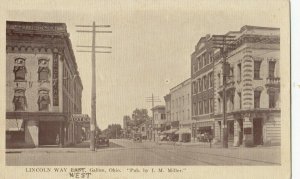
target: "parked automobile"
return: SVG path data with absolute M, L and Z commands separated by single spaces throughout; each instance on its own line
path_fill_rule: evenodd
M 133 141 L 136 142 L 142 142 L 142 134 L 140 133 L 135 133 L 133 137 Z
M 99 146 L 105 146 L 109 147 L 109 140 L 106 136 L 102 135 L 98 135 L 100 136 L 97 136 L 96 141 L 96 145 Z

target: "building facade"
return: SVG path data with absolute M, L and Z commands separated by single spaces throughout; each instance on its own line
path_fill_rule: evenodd
M 8 21 L 6 28 L 6 126 L 6 133 L 7 145 L 35 146 L 44 145 L 55 145 L 59 144 L 61 146 L 75 143 L 80 139 L 81 125 L 71 120 L 72 114 L 81 114 L 81 101 L 83 86 L 78 72 L 75 58 L 66 25 L 62 23 L 21 22 L 13 21 Z
M 226 35 L 234 36 L 233 49 L 230 49 L 227 54 L 227 61 L 230 66 L 229 76 L 226 82 L 226 103 L 227 125 L 229 141 L 232 141 L 234 146 L 245 145 L 264 145 L 268 144 L 275 145 L 280 144 L 280 133 L 281 129 L 280 110 L 280 69 L 279 65 L 280 61 L 280 29 L 276 28 L 249 26 L 243 26 L 240 31 L 228 32 Z M 215 90 L 214 98 L 215 102 L 215 138 L 219 140 L 223 140 L 223 87 L 222 74 L 223 76 L 222 65 L 223 58 L 215 58 L 214 72 Z
M 194 120 L 193 127 L 193 137 L 196 138 L 200 135 L 206 133 L 213 134 L 214 128 L 214 55 L 217 51 L 215 49 L 211 48 L 210 35 L 206 35 L 205 37 L 201 37 L 199 41 L 195 47 L 195 51 L 191 54 L 191 96 L 192 120 Z
M 153 112 L 153 124 L 152 129 L 153 133 L 152 135 L 154 140 L 157 141 L 159 140 L 159 134 L 165 129 L 166 115 L 165 110 L 165 106 L 163 105 L 157 105 L 151 109 Z
M 179 135 L 178 138 L 179 141 L 182 141 L 183 138 L 189 138 L 186 140 L 190 141 L 191 137 L 192 125 L 193 122 L 191 116 L 191 97 L 190 93 L 191 87 L 191 80 L 190 78 L 170 89 L 170 93 L 169 94 L 171 97 L 171 109 L 170 113 L 171 121 L 171 128 L 173 129 L 177 129 L 179 130 L 175 133 Z

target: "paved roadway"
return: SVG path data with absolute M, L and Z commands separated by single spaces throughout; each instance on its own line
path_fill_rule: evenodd
M 280 147 L 231 148 L 227 149 L 217 148 L 210 148 L 207 146 L 200 145 L 194 146 L 181 146 L 161 144 L 145 141 L 141 143 L 134 143 L 133 141 L 121 139 L 111 140 L 111 144 L 109 148 L 100 148 L 95 152 L 89 151 L 89 149 L 83 147 L 89 143 L 84 143 L 81 147 L 75 148 L 52 148 L 22 149 L 7 150 L 6 157 L 6 164 L 14 166 L 28 166 L 45 165 L 49 166 L 68 165 L 131 165 L 154 166 L 158 165 L 162 166 L 175 165 L 246 165 L 280 165 Z

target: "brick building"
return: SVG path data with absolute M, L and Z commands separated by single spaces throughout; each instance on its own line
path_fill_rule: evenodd
M 72 114 L 81 114 L 81 101 L 83 86 L 78 72 L 75 58 L 67 29 L 66 24 L 62 23 L 22 22 L 12 21 L 8 21 L 6 28 L 6 126 L 6 136 L 7 146 L 28 146 L 33 147 L 41 145 L 66 145 L 78 142 L 81 138 L 82 126 L 78 123 L 72 120 Z

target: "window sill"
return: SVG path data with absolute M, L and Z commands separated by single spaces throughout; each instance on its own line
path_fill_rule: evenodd
M 264 80 L 261 78 L 255 78 L 252 80 Z
M 27 82 L 27 80 L 14 80 L 14 82 Z
M 50 83 L 50 81 L 48 80 L 38 80 L 39 83 Z

